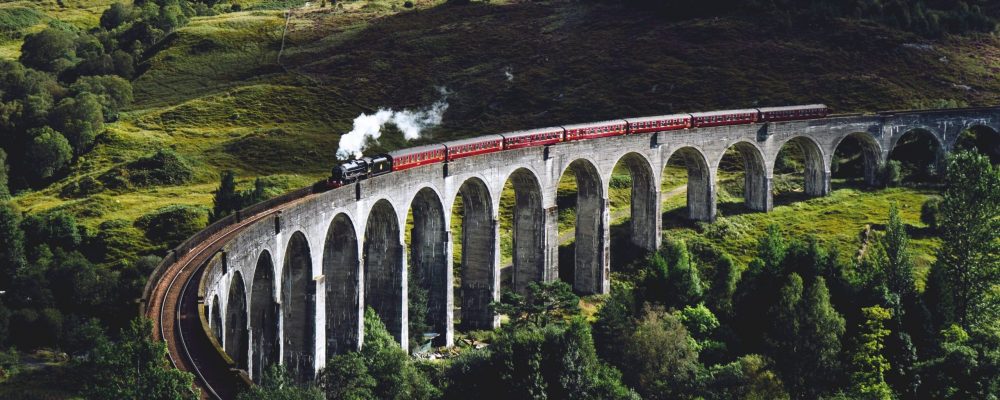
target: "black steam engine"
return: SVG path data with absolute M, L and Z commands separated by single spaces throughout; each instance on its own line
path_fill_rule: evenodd
M 334 188 L 359 181 L 365 179 L 391 172 L 392 163 L 390 159 L 387 155 L 378 155 L 373 157 L 364 157 L 357 159 L 348 161 L 333 167 L 330 178 L 327 183 L 329 187 Z

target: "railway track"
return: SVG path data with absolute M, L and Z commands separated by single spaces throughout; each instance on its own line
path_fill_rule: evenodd
M 246 384 L 235 371 L 231 371 L 226 361 L 218 352 L 202 328 L 199 313 L 198 284 L 208 261 L 231 239 L 245 228 L 277 212 L 279 208 L 272 208 L 224 228 L 188 251 L 164 270 L 152 289 L 144 315 L 153 321 L 153 338 L 166 342 L 171 363 L 177 368 L 195 374 L 195 386 L 200 390 L 202 399 L 233 399 Z

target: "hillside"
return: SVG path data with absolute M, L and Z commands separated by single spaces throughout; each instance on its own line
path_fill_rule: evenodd
M 441 126 L 425 131 L 424 142 L 521 128 L 624 116 L 759 105 L 824 102 L 839 112 L 934 105 L 943 102 L 978 105 L 997 102 L 1000 41 L 988 35 L 927 41 L 913 35 L 863 23 L 840 21 L 806 31 L 777 29 L 763 20 L 719 18 L 669 22 L 652 15 L 615 6 L 560 1 L 541 3 L 500 2 L 453 6 L 418 0 L 413 10 L 388 1 L 357 1 L 321 8 L 319 3 L 294 9 L 286 25 L 283 11 L 271 9 L 275 4 L 243 4 L 246 11 L 196 18 L 158 45 L 161 49 L 134 82 L 136 102 L 67 176 L 45 190 L 16 196 L 22 209 L 37 211 L 63 206 L 72 210 L 98 203 L 101 211 L 82 215 L 89 226 L 106 219 L 133 219 L 169 203 L 208 204 L 219 172 L 231 168 L 241 177 L 279 174 L 277 190 L 298 186 L 324 175 L 335 158 L 339 134 L 349 131 L 354 118 L 382 107 L 420 109 L 441 98 L 437 88 L 446 88 L 448 106 Z M 188 185 L 103 193 L 98 199 L 64 199 L 58 195 L 64 185 L 149 154 L 160 148 L 172 148 L 196 168 L 196 180 Z M 34 6 L 49 17 L 85 26 L 94 22 L 103 1 Z M 373 151 L 405 145 L 397 132 L 388 134 Z M 15 41 L 7 41 L 3 55 L 11 58 Z M 2 3 L 4 8 L 26 4 Z

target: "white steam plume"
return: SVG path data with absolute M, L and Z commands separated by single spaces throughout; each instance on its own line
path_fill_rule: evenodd
M 375 114 L 367 114 L 363 113 L 354 119 L 352 131 L 341 136 L 337 153 L 337 159 L 359 158 L 369 140 L 376 141 L 380 138 L 382 127 L 389 123 L 394 124 L 403 134 L 405 140 L 413 140 L 419 138 L 423 130 L 439 125 L 442 121 L 443 115 L 449 106 L 447 99 L 450 92 L 445 88 L 439 86 L 438 90 L 442 97 L 427 108 L 414 111 L 405 109 L 400 111 L 395 111 L 391 109 L 379 108 Z

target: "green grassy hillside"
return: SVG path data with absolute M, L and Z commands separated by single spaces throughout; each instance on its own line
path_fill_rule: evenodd
M 136 104 L 102 136 L 96 150 L 79 161 L 68 175 L 46 189 L 16 196 L 22 209 L 38 211 L 59 207 L 79 208 L 93 200 L 60 198 L 63 187 L 87 176 L 92 177 L 161 148 L 172 148 L 196 169 L 196 179 L 187 185 L 98 194 L 108 210 L 81 216 L 89 226 L 110 218 L 134 219 L 166 204 L 208 204 L 220 170 L 233 169 L 242 177 L 277 175 L 283 186 L 303 185 L 324 175 L 333 162 L 338 140 L 358 114 L 382 107 L 423 108 L 438 98 L 437 86 L 452 92 L 442 126 L 425 131 L 425 142 L 520 128 L 614 117 L 755 105 L 825 102 L 839 112 L 921 106 L 945 100 L 972 105 L 995 103 L 997 98 L 1000 41 L 988 35 L 928 41 L 912 35 L 864 23 L 840 21 L 802 31 L 783 31 L 762 20 L 719 18 L 671 22 L 650 14 L 609 5 L 557 1 L 540 3 L 498 2 L 452 6 L 436 1 L 416 1 L 412 10 L 395 1 L 346 1 L 322 9 L 319 1 L 293 10 L 286 24 L 285 12 L 266 2 L 242 2 L 246 11 L 196 18 L 158 45 L 162 49 L 144 65 L 144 72 L 134 82 Z M 63 7 L 45 2 L 0 3 L 1 8 L 26 7 L 40 11 L 43 17 L 27 31 L 58 20 L 81 26 L 95 23 L 106 1 L 63 1 Z M 372 152 L 405 145 L 396 132 L 388 134 Z M 17 52 L 9 49 L 0 56 L 13 57 Z M 16 50 L 16 39 L 3 44 Z

